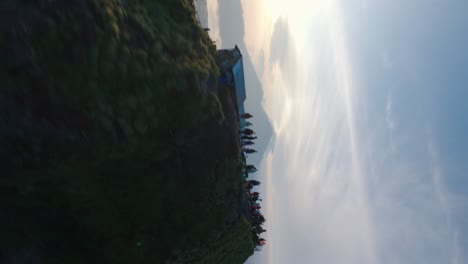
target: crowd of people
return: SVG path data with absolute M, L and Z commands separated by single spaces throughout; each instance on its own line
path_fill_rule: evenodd
M 263 238 L 259 236 L 266 231 L 262 226 L 266 220 L 262 213 L 260 212 L 261 206 L 259 202 L 261 201 L 259 192 L 253 190 L 253 188 L 260 185 L 260 182 L 256 180 L 245 180 L 245 187 L 248 195 L 248 199 L 249 211 L 251 223 L 251 229 L 253 240 L 257 250 L 261 250 L 262 246 L 264 246 L 267 241 Z M 244 120 L 253 117 L 249 114 L 243 114 L 241 117 L 241 121 L 244 127 L 244 129 L 240 131 L 240 135 L 242 148 L 242 154 L 245 159 L 248 154 L 256 153 L 256 150 L 245 146 L 250 146 L 254 145 L 254 141 L 257 137 L 256 138 L 255 133 L 251 128 L 247 128 L 253 124 Z M 258 169 L 253 165 L 249 165 L 245 164 L 243 171 L 245 178 L 247 179 L 251 173 L 255 173 Z
M 262 213 L 260 212 L 261 206 L 259 202 L 261 201 L 259 192 L 253 191 L 252 190 L 254 187 L 260 185 L 260 182 L 255 180 L 247 180 L 245 184 L 246 190 L 247 188 L 250 210 L 251 220 L 252 228 L 251 228 L 253 240 L 257 247 L 261 247 L 267 243 L 265 239 L 259 236 L 266 231 L 262 226 L 266 220 Z

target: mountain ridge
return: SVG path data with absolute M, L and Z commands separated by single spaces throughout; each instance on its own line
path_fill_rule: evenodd
M 245 31 L 245 25 L 243 17 L 243 9 L 240 0 L 219 0 L 218 5 L 219 27 L 222 44 L 222 48 L 231 48 L 237 45 L 243 54 L 244 71 L 247 94 L 247 99 L 245 105 L 246 112 L 251 113 L 254 117 L 252 118 L 253 130 L 257 133 L 258 137 L 256 141 L 255 149 L 258 151 L 256 155 L 249 157 L 251 162 L 258 165 L 262 160 L 264 156 L 271 138 L 273 137 L 274 133 L 272 124 L 262 105 L 263 97 L 263 88 L 260 80 L 256 72 L 251 59 L 249 55 L 244 41 Z

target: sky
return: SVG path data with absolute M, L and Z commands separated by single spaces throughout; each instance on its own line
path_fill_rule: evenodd
M 262 105 L 273 125 L 275 136 L 271 139 L 256 176 L 262 181 L 263 211 L 267 218 L 266 229 L 267 246 L 249 259 L 246 263 L 344 263 L 459 264 L 468 263 L 468 131 L 468 38 L 468 2 L 464 0 L 321 0 L 208 0 L 210 34 L 220 47 L 225 47 L 221 35 L 223 17 L 218 8 L 223 1 L 241 1 L 242 11 L 238 18 L 243 21 L 246 51 L 252 62 L 263 89 Z

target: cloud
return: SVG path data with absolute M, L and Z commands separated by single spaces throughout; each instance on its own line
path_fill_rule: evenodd
M 431 141 L 429 141 L 428 146 L 428 150 L 432 165 L 431 176 L 435 194 L 438 202 L 445 216 L 445 225 L 449 228 L 452 235 L 451 249 L 450 264 L 459 264 L 463 263 L 461 254 L 460 249 L 460 232 L 453 222 L 452 218 L 452 214 L 450 206 L 451 201 L 453 202 L 455 199 L 448 197 L 449 193 L 447 191 L 443 181 L 443 173 L 442 169 L 440 165 L 440 158 L 439 152 L 435 144 Z
M 354 117 L 351 100 L 354 87 L 352 80 L 349 60 L 341 28 L 323 29 L 326 33 L 322 45 L 315 45 L 308 50 L 313 54 L 330 54 L 328 62 L 310 70 L 306 85 L 295 90 L 290 97 L 292 102 L 282 110 L 282 124 L 277 135 L 271 173 L 278 190 L 275 200 L 276 210 L 273 232 L 276 239 L 272 242 L 274 249 L 274 263 L 364 263 L 371 264 L 375 263 L 374 237 L 365 186 L 365 175 L 361 169 L 364 164 L 359 151 L 360 144 L 357 140 L 357 130 L 353 123 Z M 290 47 L 295 45 L 290 41 L 288 21 L 282 18 L 275 23 L 270 48 L 270 61 L 274 62 L 282 71 L 288 63 Z
M 436 126 L 434 119 L 414 112 L 438 112 L 422 95 L 429 92 L 419 78 L 409 87 L 404 81 L 404 72 L 398 85 L 389 90 L 376 89 L 373 82 L 366 83 L 359 74 L 369 75 L 370 69 L 358 68 L 365 57 L 353 53 L 353 43 L 347 43 L 346 18 L 334 7 L 329 10 L 330 14 L 307 29 L 312 43 L 297 56 L 294 42 L 301 39 L 291 37 L 292 18 L 280 18 L 275 21 L 265 58 L 268 63 L 265 69 L 265 76 L 274 67 L 276 76 L 272 78 L 274 85 L 288 83 L 296 70 L 301 71 L 299 85 L 293 94 L 285 92 L 290 85 L 280 88 L 275 94 L 274 110 L 279 112 L 275 117 L 281 121 L 277 135 L 270 147 L 268 178 L 273 182 L 270 189 L 274 189 L 274 211 L 269 232 L 273 238 L 269 244 L 273 249 L 272 263 L 344 263 L 391 264 L 395 263 L 456 264 L 465 263 L 468 232 L 468 210 L 466 193 L 455 195 L 450 182 L 450 159 L 454 157 L 443 143 L 446 139 L 428 136 L 425 130 L 429 124 Z M 378 69 L 388 75 L 395 66 L 389 53 L 383 51 Z M 304 68 L 296 68 L 288 65 L 299 59 Z M 460 189 L 467 181 L 456 179 Z M 416 93 L 418 102 L 407 98 Z M 362 1 L 364 7 L 368 1 Z
M 368 9 L 368 1 L 366 0 L 361 0 L 361 9 L 365 10 Z
M 460 234 L 458 230 L 456 230 L 453 235 L 452 246 L 451 264 L 462 264 L 463 262 L 461 255 L 461 251 L 459 243 L 459 236 Z
M 331 38 L 320 47 L 316 45 L 310 49 L 317 54 L 332 54 L 324 59 L 334 61 L 309 71 L 310 76 L 317 75 L 318 69 L 326 73 L 317 78 L 310 78 L 306 89 L 298 89 L 292 97 L 288 115 L 276 138 L 275 150 L 272 154 L 272 178 L 277 189 L 275 200 L 276 211 L 273 232 L 275 240 L 271 242 L 274 247 L 274 263 L 357 263 L 380 264 L 409 263 L 414 264 L 463 263 L 458 226 L 451 222 L 451 205 L 455 199 L 444 185 L 444 165 L 437 140 L 427 137 L 425 131 L 427 120 L 417 119 L 407 113 L 414 109 L 413 102 L 402 100 L 409 93 L 405 87 L 394 87 L 391 91 L 379 90 L 374 97 L 366 97 L 365 90 L 354 80 L 353 67 L 341 28 L 332 29 L 329 34 Z M 279 65 L 288 58 L 284 53 L 290 43 L 284 43 L 273 50 L 272 59 Z M 283 20 L 275 25 L 276 36 L 287 36 L 287 21 Z M 376 108 L 360 107 L 359 102 L 365 104 L 371 102 Z M 369 117 L 366 124 L 357 124 L 362 116 Z M 399 137 L 397 142 L 395 135 L 397 128 Z M 388 149 L 389 135 L 392 147 Z
M 434 143 L 430 141 L 428 144 L 428 150 L 432 166 L 431 175 L 432 182 L 434 187 L 434 189 L 438 202 L 442 208 L 447 218 L 445 223 L 451 227 L 451 218 L 450 213 L 447 202 L 447 198 L 445 192 L 442 180 L 442 174 L 441 169 L 439 163 L 439 155 Z
M 274 25 L 274 29 L 272 35 L 270 43 L 270 61 L 273 63 L 279 62 L 283 66 L 286 62 L 291 44 L 291 35 L 289 29 L 287 18 L 281 17 L 277 19 Z
M 432 174 L 433 168 L 423 166 L 427 161 L 420 164 L 413 159 L 405 161 L 394 159 L 387 160 L 387 164 L 382 163 L 378 165 L 379 179 L 373 189 L 372 204 L 376 233 L 376 238 L 379 244 L 378 248 L 380 263 L 419 263 L 423 259 L 428 263 L 446 263 L 450 256 L 453 229 L 447 223 L 447 210 L 440 202 L 440 194 L 435 190 L 439 187 L 434 185 Z M 414 145 L 411 147 L 422 150 L 422 146 Z M 373 158 L 368 157 L 369 162 L 376 162 Z
M 278 65 L 284 78 L 290 87 L 291 88 L 295 87 L 296 83 L 297 63 L 297 58 L 295 45 L 293 36 L 292 36 L 288 22 L 288 19 L 283 17 L 279 17 L 274 24 L 272 33 L 270 41 L 269 52 L 269 62 L 271 66 Z
M 389 52 L 383 52 L 381 55 L 382 65 L 384 69 L 389 70 L 393 68 L 393 62 L 390 57 L 388 53 Z
M 390 145 L 392 153 L 395 153 L 397 150 L 397 143 L 395 139 L 394 132 L 397 126 L 397 124 L 394 118 L 393 107 L 393 97 L 391 93 L 390 92 L 387 96 L 386 107 L 386 120 L 388 131 L 389 129 Z
M 261 49 L 257 58 L 257 62 L 255 64 L 257 72 L 258 75 L 261 80 L 263 75 L 265 63 L 265 53 L 263 49 L 262 50 Z

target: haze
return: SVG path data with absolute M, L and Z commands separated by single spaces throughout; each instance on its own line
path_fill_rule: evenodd
M 467 70 L 468 3 L 462 0 L 434 1 L 375 0 L 286 1 L 272 0 L 208 0 L 209 25 L 213 39 L 223 48 L 231 47 L 233 41 L 245 43 L 244 53 L 252 61 L 255 73 L 262 85 L 262 105 L 272 123 L 275 134 L 260 161 L 258 178 L 262 179 L 268 243 L 265 248 L 249 259 L 248 263 L 358 263 L 459 264 L 468 262 L 468 197 L 466 172 L 468 168 L 468 105 Z M 237 7 L 226 12 L 226 5 Z

